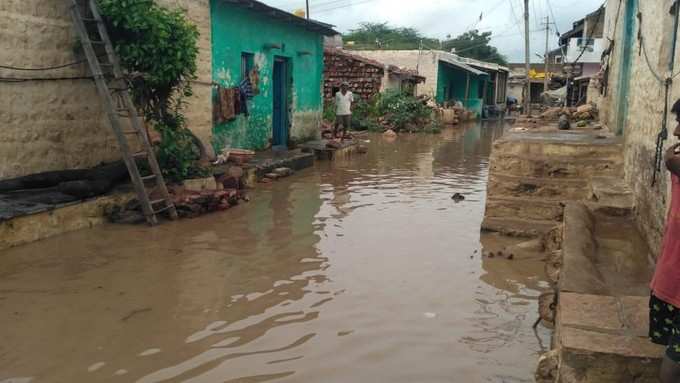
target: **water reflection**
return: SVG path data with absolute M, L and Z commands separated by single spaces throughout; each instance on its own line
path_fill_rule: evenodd
M 530 381 L 535 354 L 540 348 L 530 328 L 542 281 L 529 275 L 541 263 L 529 259 L 522 268 L 482 259 L 479 230 L 483 214 L 489 153 L 493 139 L 502 134 L 503 126 L 473 126 L 445 131 L 440 135 L 406 135 L 390 142 L 377 135 L 367 136 L 368 154 L 317 166 L 275 184 L 260 186 L 248 204 L 223 213 L 154 228 L 109 226 L 71 234 L 5 252 L 0 257 L 0 326 L 6 329 L 0 343 L 0 380 L 16 377 L 32 377 L 37 382 L 302 382 L 388 381 L 392 382 L 505 381 Z M 465 201 L 456 205 L 450 198 L 457 191 L 467 196 Z

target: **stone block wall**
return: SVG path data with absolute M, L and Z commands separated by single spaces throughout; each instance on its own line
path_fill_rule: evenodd
M 664 77 L 668 66 L 673 23 L 669 11 L 672 0 L 661 0 L 657 1 L 637 1 L 639 10 L 642 14 L 642 23 L 635 22 L 634 35 L 634 44 L 631 49 L 631 59 L 630 90 L 626 96 L 620 93 L 623 38 L 625 8 L 628 1 L 622 1 L 620 10 L 618 2 L 608 2 L 605 36 L 615 41 L 610 64 L 608 96 L 601 101 L 602 118 L 613 132 L 620 131 L 624 138 L 625 177 L 634 192 L 637 208 L 637 222 L 654 254 L 658 255 L 664 226 L 667 204 L 670 196 L 668 190 L 670 180 L 667 172 L 663 168 L 656 186 L 652 187 L 653 165 L 655 154 L 656 138 L 662 126 L 664 103 L 664 86 L 652 75 L 652 70 Z M 623 99 L 628 108 L 623 125 L 618 127 L 619 99 Z M 636 38 L 639 30 L 643 38 L 650 64 L 647 64 L 644 54 L 640 54 L 640 41 Z M 671 104 L 680 97 L 680 86 L 674 85 L 671 92 Z M 674 116 L 668 115 L 668 126 L 672 134 L 675 125 Z M 680 69 L 680 50 L 675 56 L 676 72 Z M 676 141 L 672 136 L 666 143 L 667 146 Z
M 103 162 L 115 161 L 120 158 L 118 145 L 111 131 L 93 82 L 89 79 L 76 79 L 90 75 L 87 64 L 57 70 L 34 72 L 0 69 L 0 159 L 0 180 L 46 171 L 91 167 Z M 27 68 L 56 66 L 85 59 L 74 51 L 77 40 L 69 12 L 69 1 L 41 0 L 1 0 L 0 5 L 0 49 L 3 53 L 0 65 Z M 194 95 L 187 110 L 189 127 L 202 139 L 209 143 L 212 123 L 211 89 L 210 12 L 207 0 L 158 0 L 167 5 L 185 7 L 191 20 L 195 21 L 201 31 L 199 69 L 199 83 L 194 85 Z M 65 80 L 34 80 L 37 78 L 77 78 Z M 11 80 L 18 78 L 33 79 L 24 81 Z
M 376 62 L 372 64 L 371 60 L 363 59 L 354 54 L 350 54 L 337 50 L 326 50 L 324 53 L 324 99 L 327 103 L 333 101 L 335 93 L 334 91 L 341 83 L 347 81 L 350 85 L 350 90 L 356 95 L 365 100 L 369 100 L 376 94 L 380 92 L 385 70 L 384 65 Z

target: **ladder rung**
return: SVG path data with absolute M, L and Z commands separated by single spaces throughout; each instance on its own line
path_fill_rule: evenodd
M 89 43 L 94 44 L 101 45 L 105 45 L 106 43 L 105 41 L 93 40 L 89 40 Z
M 153 210 L 154 215 L 161 213 L 172 208 L 172 205 L 168 204 L 168 205 L 158 210 L 154 211 Z
M 154 175 L 153 173 L 152 175 L 141 177 L 142 180 L 145 181 L 149 180 L 157 178 L 156 177 L 155 173 Z
M 160 200 L 156 200 L 150 201 L 151 206 L 152 205 L 155 205 L 163 202 L 167 203 L 169 202 L 165 199 L 158 199 Z
M 144 151 L 142 151 L 140 152 L 135 153 L 131 156 L 136 157 L 148 157 L 148 152 Z
M 85 22 L 97 22 L 98 24 L 99 20 L 95 18 L 88 18 L 82 17 L 81 19 Z

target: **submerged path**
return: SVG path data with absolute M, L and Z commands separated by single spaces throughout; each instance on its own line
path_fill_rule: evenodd
M 537 297 L 548 285 L 543 279 L 540 259 L 489 259 L 481 257 L 482 245 L 493 246 L 495 238 L 480 238 L 479 228 L 483 217 L 488 163 L 492 140 L 502 134 L 503 126 L 493 125 L 446 130 L 440 135 L 402 136 L 390 143 L 378 135 L 370 135 L 369 154 L 323 164 L 252 192 L 251 202 L 223 213 L 154 227 L 106 226 L 69 234 L 0 253 L 0 383 L 53 382 L 212 382 L 531 382 L 538 352 L 548 343 L 547 329 L 535 334 L 530 327 L 537 316 Z M 457 191 L 467 198 L 458 204 L 450 199 Z

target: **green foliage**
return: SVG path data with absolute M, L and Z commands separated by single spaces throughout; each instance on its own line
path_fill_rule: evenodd
M 194 144 L 194 136 L 186 127 L 186 121 L 182 113 L 185 98 L 192 95 L 190 81 L 196 79 L 198 49 L 197 42 L 199 34 L 197 28 L 187 20 L 183 12 L 179 10 L 171 10 L 158 6 L 154 0 L 97 0 L 121 63 L 128 74 L 128 80 L 135 103 L 147 121 L 161 134 L 162 140 L 158 148 L 158 159 L 165 174 L 169 179 L 177 181 L 189 177 L 202 174 L 204 170 L 196 167 L 197 150 Z
M 336 119 L 336 108 L 334 102 L 330 101 L 329 101 L 324 104 L 323 115 L 323 120 L 334 123 Z
M 456 53 L 464 57 L 471 58 L 483 61 L 496 63 L 503 65 L 507 65 L 507 61 L 505 57 L 498 52 L 497 48 L 489 45 L 491 40 L 492 32 L 485 32 L 481 33 L 477 30 L 472 30 L 442 43 L 443 50 L 448 51 L 455 49 Z
M 432 119 L 433 112 L 431 108 L 424 104 L 422 100 L 407 94 L 399 92 L 384 92 L 377 103 L 377 110 L 379 114 L 384 116 L 387 123 L 391 125 L 398 130 L 419 130 Z
M 418 49 L 422 40 L 423 44 L 426 46 L 438 47 L 440 42 L 436 39 L 428 38 L 424 36 L 417 30 L 413 28 L 397 27 L 393 27 L 386 23 L 376 23 L 366 22 L 360 24 L 359 28 L 351 30 L 343 36 L 343 40 L 347 42 L 354 42 L 354 49 L 394 49 L 399 50 Z

